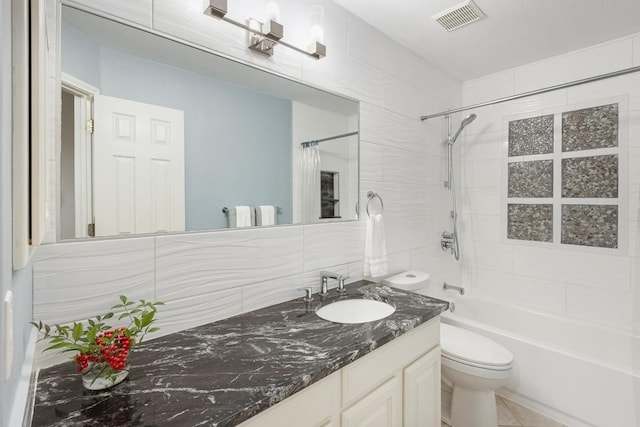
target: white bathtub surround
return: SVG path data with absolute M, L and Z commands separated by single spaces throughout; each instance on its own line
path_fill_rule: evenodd
M 559 316 L 519 308 L 494 302 L 483 298 L 465 296 L 452 299 L 455 312 L 443 315 L 443 322 L 464 328 L 483 335 L 508 348 L 514 355 L 514 373 L 512 378 L 499 392 L 507 397 L 552 418 L 572 426 L 636 426 L 636 389 L 640 381 L 637 356 L 637 338 L 621 331 Z
M 463 189 L 460 193 L 462 211 L 461 237 L 468 256 L 463 258 L 463 283 L 474 295 L 498 299 L 513 304 L 629 331 L 633 331 L 634 295 L 633 267 L 638 245 L 638 202 L 637 183 L 640 165 L 636 161 L 636 149 L 640 136 L 637 120 L 640 112 L 640 72 L 475 110 L 479 118 L 466 131 L 462 154 Z M 611 100 L 622 100 L 628 108 L 627 120 L 621 115 L 620 128 L 620 170 L 628 163 L 628 181 L 620 181 L 620 209 L 619 240 L 629 244 L 615 253 L 584 247 L 551 248 L 547 245 L 505 240 L 506 219 L 501 211 L 505 203 L 504 151 L 504 118 L 518 116 L 527 117 L 571 110 L 576 106 L 603 105 Z M 633 66 L 638 34 L 463 83 L 463 104 L 468 105 Z M 556 143 L 562 136 L 556 131 Z

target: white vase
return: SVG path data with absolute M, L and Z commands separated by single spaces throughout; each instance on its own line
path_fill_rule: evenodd
M 105 372 L 103 372 L 103 366 L 100 364 L 90 364 L 82 373 L 82 382 L 84 387 L 89 390 L 103 390 L 114 386 L 126 379 L 129 373 L 129 365 L 127 365 L 120 371 L 109 371 L 113 373 L 109 376 L 105 376 Z

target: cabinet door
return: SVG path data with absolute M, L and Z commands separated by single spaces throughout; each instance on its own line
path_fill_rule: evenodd
M 274 406 L 260 413 L 241 424 L 237 427 L 339 427 L 341 371 L 338 371 L 297 393 Z
M 404 427 L 437 427 L 441 426 L 441 397 L 440 399 L 441 376 L 440 347 L 438 346 L 420 358 L 404 369 L 404 394 L 403 398 L 404 406 Z
M 402 423 L 402 381 L 399 373 L 380 386 L 347 409 L 342 412 L 342 427 L 400 427 Z

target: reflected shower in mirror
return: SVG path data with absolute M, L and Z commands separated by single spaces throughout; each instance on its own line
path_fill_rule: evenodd
M 358 102 L 292 81 L 213 54 L 209 52 L 72 8 L 64 5 L 62 17 L 62 50 L 60 179 L 58 239 L 217 229 L 235 226 L 228 213 L 243 205 L 252 209 L 252 226 L 256 216 L 253 210 L 262 206 L 273 207 L 273 224 L 292 224 L 355 219 L 358 196 Z M 315 147 L 319 158 L 311 176 L 306 165 L 306 146 Z

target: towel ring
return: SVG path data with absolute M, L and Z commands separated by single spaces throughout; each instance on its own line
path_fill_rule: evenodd
M 378 193 L 372 191 L 368 191 L 367 195 L 368 201 L 367 199 L 366 211 L 369 217 L 371 217 L 371 215 L 369 209 L 369 205 L 372 199 L 377 198 L 379 199 L 381 207 L 380 212 L 380 214 L 382 214 L 384 210 L 384 205 L 383 201 L 381 197 Z

